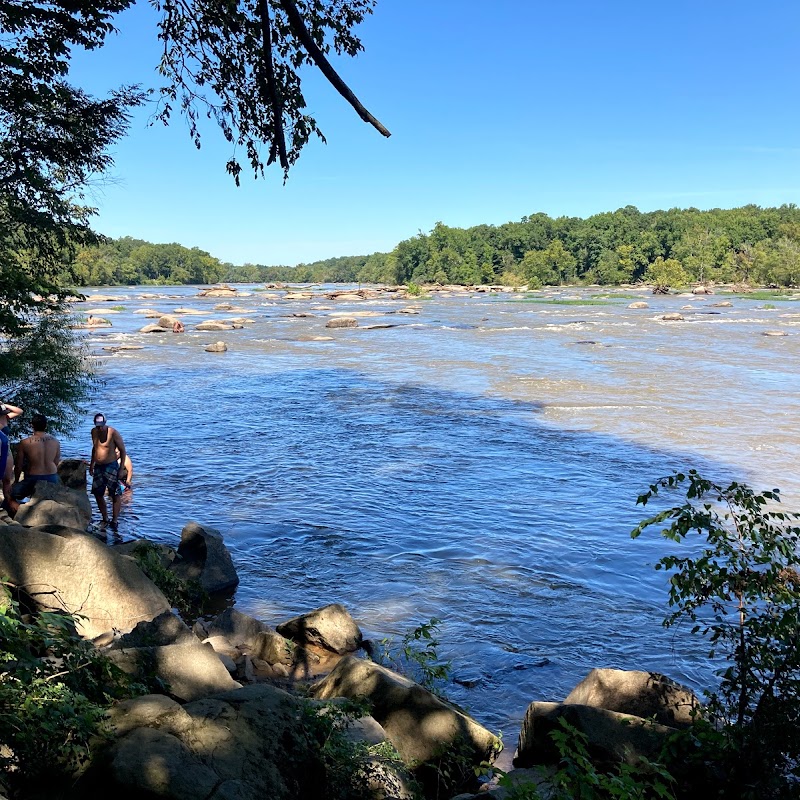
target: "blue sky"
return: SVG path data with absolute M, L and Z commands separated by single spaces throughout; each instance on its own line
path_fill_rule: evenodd
M 289 264 L 387 249 L 440 221 L 453 226 L 501 223 L 534 213 L 583 216 L 632 204 L 643 210 L 692 206 L 703 208 L 800 202 L 799 4 L 793 0 L 717 0 L 653 2 L 566 0 L 379 0 L 374 13 L 359 29 L 366 50 L 355 59 L 336 60 L 336 67 L 368 109 L 393 132 L 388 141 L 363 122 L 323 79 L 309 74 L 305 97 L 329 144 L 309 143 L 284 187 L 279 169 L 256 182 L 245 176 L 238 190 L 223 168 L 232 150 L 213 129 L 197 151 L 178 117 L 169 128 L 148 125 L 149 110 L 135 115 L 128 136 L 116 146 L 112 178 L 93 189 L 91 200 L 100 210 L 95 227 L 105 234 L 197 246 L 231 263 Z M 77 54 L 71 80 L 100 95 L 124 83 L 157 84 L 158 45 L 153 11 L 143 0 L 118 18 L 119 33 L 103 50 Z

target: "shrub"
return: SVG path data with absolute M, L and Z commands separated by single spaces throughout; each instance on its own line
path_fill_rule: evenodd
M 660 533 L 676 543 L 694 536 L 699 537 L 699 553 L 682 556 L 665 556 L 655 566 L 670 571 L 669 605 L 675 610 L 663 621 L 667 628 L 685 620 L 709 642 L 709 658 L 723 659 L 717 688 L 707 693 L 708 702 L 703 714 L 708 724 L 698 728 L 698 742 L 716 763 L 726 796 L 761 798 L 790 796 L 792 776 L 800 775 L 800 649 L 800 528 L 795 524 L 800 515 L 780 510 L 778 489 L 757 494 L 746 485 L 735 482 L 721 487 L 692 470 L 660 479 L 637 499 L 643 506 L 662 491 L 686 486 L 686 501 L 647 518 L 631 533 L 634 538 L 651 526 L 669 523 Z

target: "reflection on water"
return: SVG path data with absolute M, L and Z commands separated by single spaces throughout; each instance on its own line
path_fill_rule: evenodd
M 634 499 L 650 481 L 674 469 L 696 466 L 721 479 L 739 477 L 761 488 L 781 486 L 789 505 L 800 506 L 800 483 L 793 469 L 798 451 L 798 320 L 744 299 L 708 315 L 710 299 L 644 296 L 650 309 L 628 310 L 629 297 L 603 306 L 561 306 L 515 301 L 507 296 L 441 297 L 419 302 L 419 316 L 395 315 L 405 302 L 369 301 L 334 308 L 379 313 L 361 325 L 390 321 L 392 329 L 327 329 L 319 302 L 267 300 L 255 293 L 235 300 L 253 322 L 234 332 L 194 332 L 195 321 L 232 317 L 189 289 L 168 289 L 160 299 L 138 299 L 141 290 L 127 290 L 112 328 L 86 337 L 102 360 L 103 385 L 95 404 L 124 435 L 136 467 L 136 492 L 123 513 L 121 531 L 126 538 L 145 534 L 174 544 L 184 523 L 192 518 L 222 530 L 241 575 L 237 606 L 272 623 L 327 602 L 343 602 L 371 637 L 397 636 L 434 616 L 442 618 L 442 652 L 454 660 L 456 676 L 475 687 L 451 686 L 454 698 L 511 741 L 530 699 L 562 699 L 592 666 L 657 669 L 700 688 L 710 680 L 703 649 L 689 642 L 684 631 L 666 632 L 658 625 L 665 612 L 665 578 L 651 566 L 668 547 L 654 535 L 632 542 L 628 534 L 642 515 Z M 167 312 L 188 305 L 206 313 L 185 319 L 187 334 L 139 334 L 145 307 Z M 90 415 L 64 455 L 88 455 Z M 685 323 L 663 322 L 660 316 L 689 303 Z M 226 340 L 228 353 L 206 353 L 205 343 Z M 142 350 L 103 350 L 121 345 L 144 345 Z M 791 335 L 767 338 L 763 331 L 779 329 Z

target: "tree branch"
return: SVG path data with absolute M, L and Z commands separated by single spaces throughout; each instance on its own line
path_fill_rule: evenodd
M 306 27 L 301 15 L 291 0 L 276 0 L 284 10 L 295 34 L 315 63 L 331 84 L 351 105 L 365 122 L 369 123 L 387 138 L 391 136 L 390 131 L 365 108 L 336 72 L 324 54 L 313 40 Z M 266 0 L 261 0 L 262 4 Z
M 268 4 L 267 0 L 259 0 L 259 8 L 264 56 L 263 60 L 262 89 L 268 96 L 273 114 L 274 139 L 271 147 L 267 167 L 275 161 L 276 151 L 280 159 L 281 166 L 285 171 L 289 168 L 283 124 L 283 118 L 282 105 L 275 78 L 272 51 L 271 29 Z

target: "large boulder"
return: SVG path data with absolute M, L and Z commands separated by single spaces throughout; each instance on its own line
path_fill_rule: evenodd
M 499 741 L 492 733 L 456 708 L 409 679 L 373 662 L 347 655 L 312 691 L 314 698 L 325 700 L 339 697 L 366 699 L 370 704 L 373 715 L 406 764 L 420 764 L 438 758 L 448 749 L 462 749 L 475 765 L 491 757 L 499 748 Z
M 129 675 L 146 679 L 156 678 L 166 689 L 171 696 L 183 701 L 191 701 L 242 686 L 233 680 L 219 657 L 211 646 L 201 644 L 195 637 L 193 642 L 160 646 L 131 648 L 107 651 L 107 656 L 121 669 Z
M 362 633 L 348 611 L 340 604 L 336 603 L 327 605 L 278 625 L 276 629 L 280 635 L 302 645 L 312 644 L 338 654 L 342 654 L 356 651 L 361 645 L 363 640 Z
M 36 528 L 8 525 L 0 528 L 0 575 L 22 588 L 42 610 L 64 610 L 81 615 L 76 622 L 83 637 L 92 638 L 113 629 L 126 633 L 142 620 L 150 620 L 169 609 L 170 605 L 162 593 L 144 574 L 132 559 L 119 555 L 92 536 L 63 529 L 61 535 Z
M 63 485 L 44 481 L 35 482 L 33 495 L 27 503 L 22 504 L 15 517 L 16 522 L 27 527 L 34 527 L 48 525 L 58 525 L 74 529 L 85 530 L 91 519 L 91 506 L 86 492 L 73 489 Z
M 111 795 L 166 798 L 170 800 L 195 800 L 202 797 L 208 800 L 256 800 L 267 797 L 271 800 L 318 800 L 328 795 L 319 739 L 306 727 L 308 703 L 266 684 L 246 687 L 186 704 L 182 708 L 147 697 L 138 698 L 111 712 L 111 723 L 121 737 L 95 766 L 95 785 L 85 788 Z M 135 727 L 127 722 L 133 716 Z
M 358 327 L 358 319 L 351 317 L 337 317 L 331 319 L 326 322 L 326 328 L 353 328 Z
M 591 670 L 585 679 L 574 688 L 564 701 L 565 704 L 578 704 L 602 708 L 643 718 L 653 719 L 660 724 L 676 727 L 689 727 L 693 721 L 693 716 L 699 705 L 699 701 L 691 691 L 659 673 L 602 668 Z
M 558 764 L 559 753 L 550 735 L 553 731 L 560 730 L 559 718 L 587 736 L 589 750 L 593 758 L 601 767 L 622 763 L 636 765 L 643 757 L 653 761 L 657 759 L 667 738 L 675 733 L 675 729 L 634 716 L 585 705 L 544 702 L 533 702 L 529 706 L 524 717 L 513 762 L 515 767 L 530 767 L 537 764 Z
M 234 588 L 238 585 L 239 579 L 228 551 L 224 544 L 222 535 L 218 530 L 203 526 L 195 522 L 189 522 L 182 530 L 180 543 L 177 551 L 179 558 L 170 568 L 183 580 L 197 580 L 205 591 L 210 594 Z

